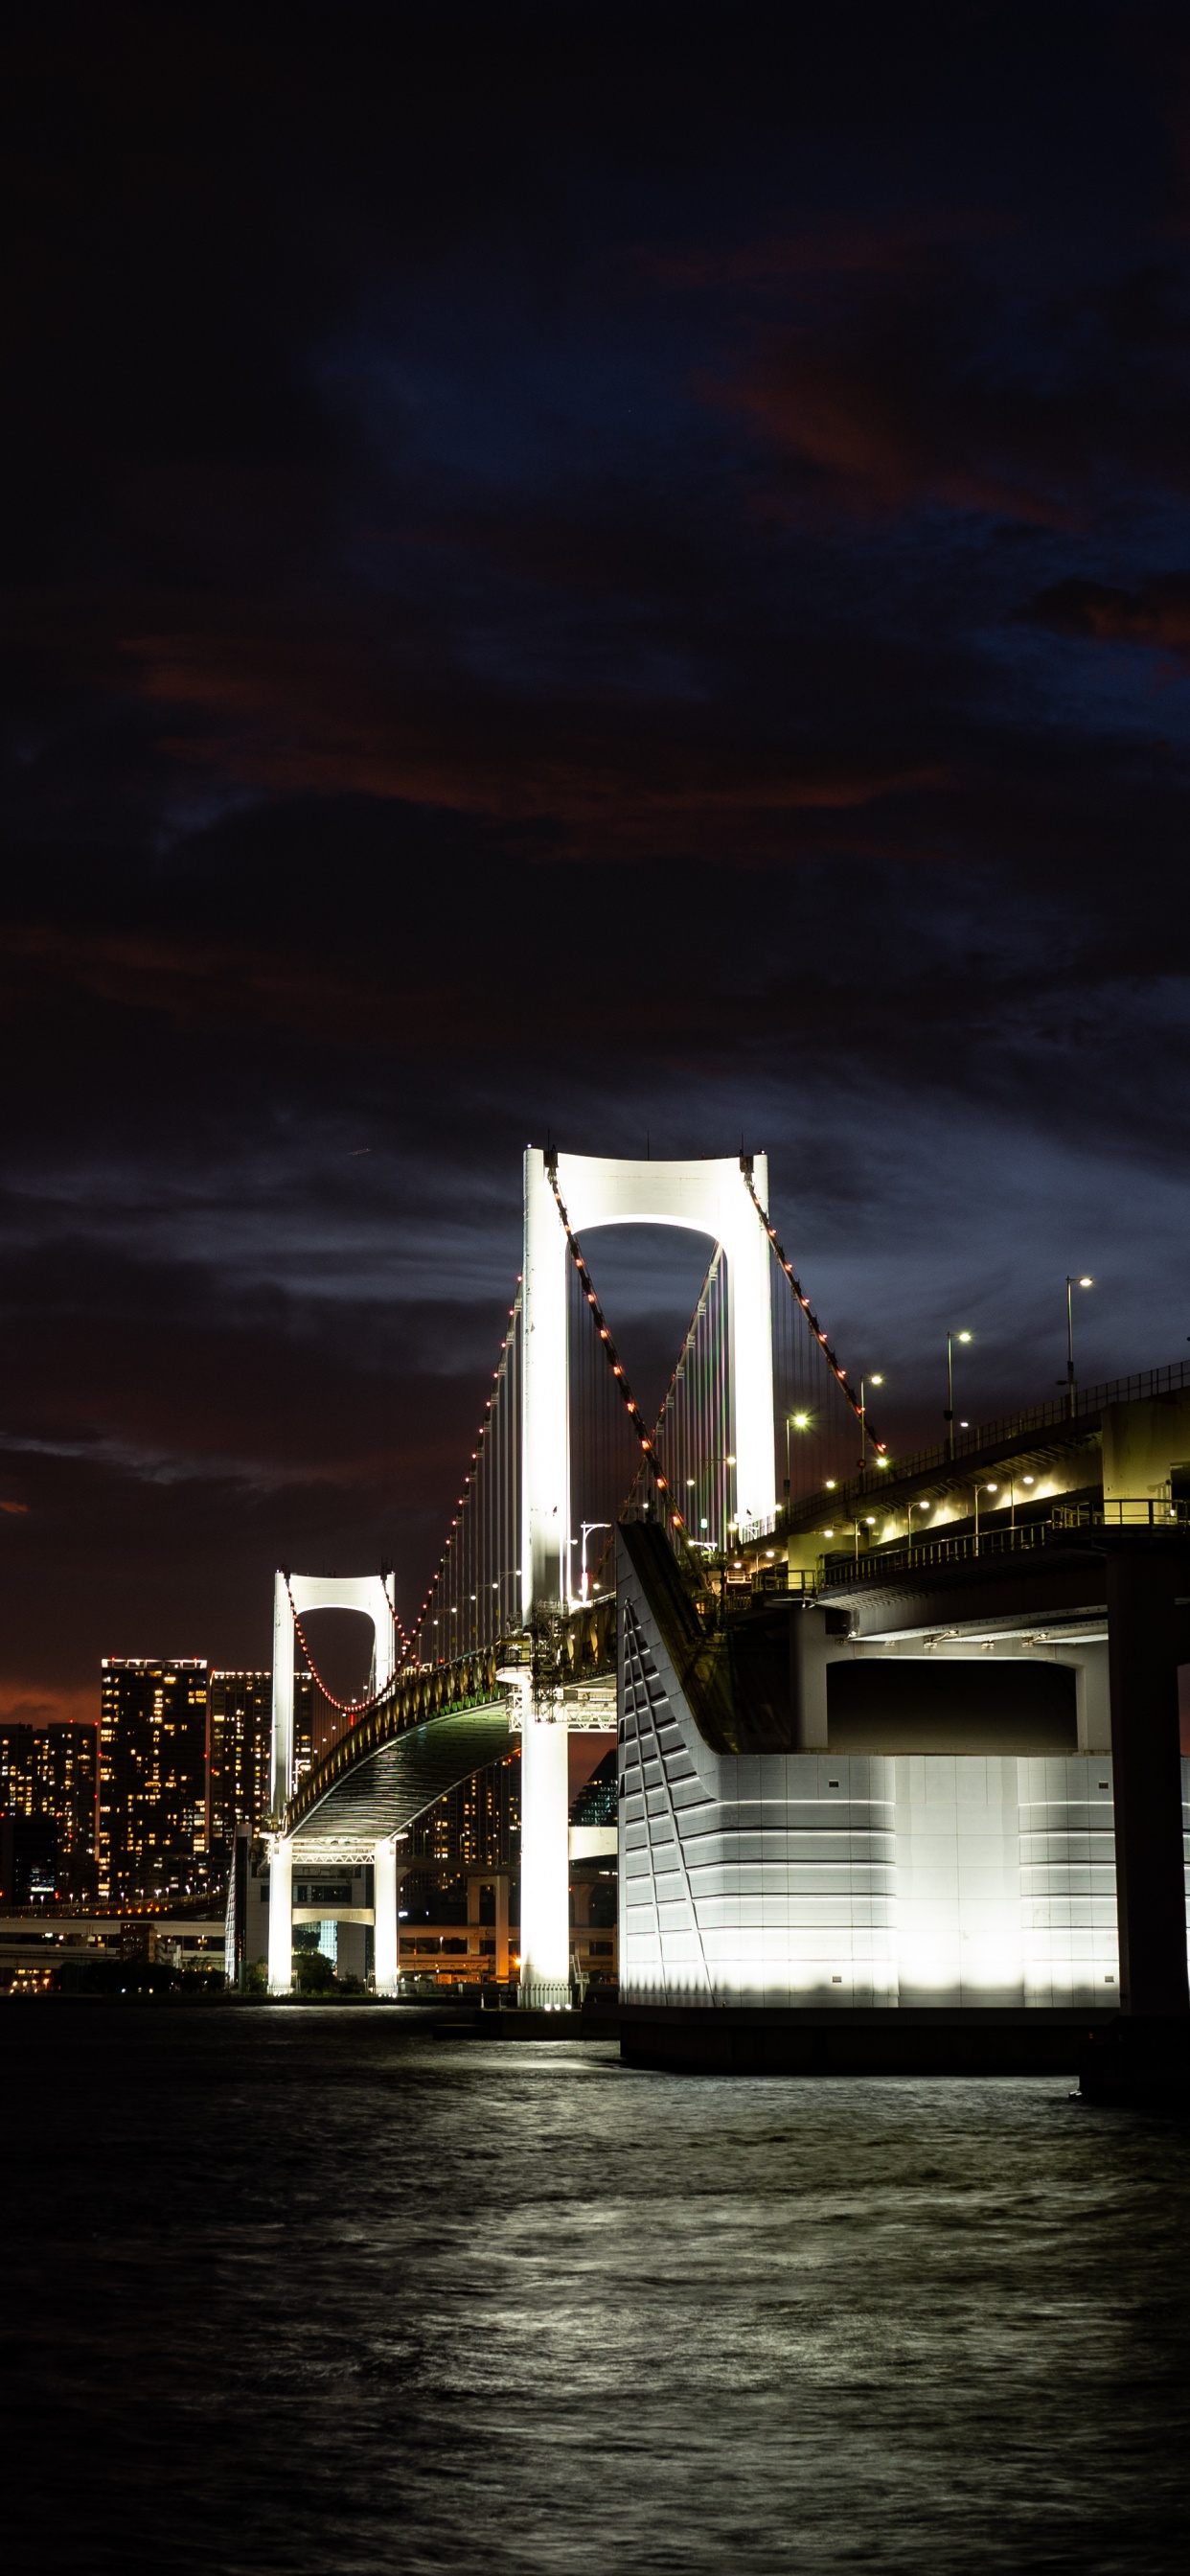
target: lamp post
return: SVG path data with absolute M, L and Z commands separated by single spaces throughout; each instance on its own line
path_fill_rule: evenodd
M 1067 1405 L 1069 1418 L 1073 1419 L 1076 1411 L 1076 1392 L 1073 1353 L 1072 1291 L 1075 1284 L 1084 1289 L 1089 1289 L 1095 1284 L 1093 1278 L 1086 1274 L 1075 1277 L 1067 1273 L 1066 1280 L 1067 1335 L 1068 1348 L 1067 1357 Z
M 810 1415 L 803 1411 L 791 1415 L 787 1413 L 785 1419 L 787 1459 L 786 1463 L 785 1496 L 788 1509 L 791 1493 L 791 1463 L 790 1432 L 793 1427 L 805 1432 L 810 1426 Z
M 945 1418 L 948 1424 L 948 1436 L 949 1454 L 952 1461 L 955 1455 L 953 1393 L 953 1345 L 956 1340 L 962 1344 L 969 1344 L 973 1337 L 969 1330 L 947 1333 L 947 1357 L 948 1401 Z
M 866 1472 L 867 1460 L 866 1405 L 866 1386 L 868 1382 L 877 1387 L 882 1386 L 884 1382 L 882 1374 L 873 1372 L 870 1379 L 861 1374 L 860 1383 L 859 1416 L 861 1435 L 861 1457 L 859 1463 L 861 1475 Z
M 608 1522 L 600 1521 L 592 1522 L 582 1521 L 581 1526 L 581 1562 L 580 1597 L 584 1603 L 588 1596 L 587 1541 L 589 1535 L 599 1530 L 609 1529 L 612 1525 Z

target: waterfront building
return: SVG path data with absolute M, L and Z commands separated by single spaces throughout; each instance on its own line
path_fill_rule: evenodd
M 270 1806 L 272 1719 L 272 1676 L 269 1670 L 212 1668 L 209 1677 L 209 1783 L 211 1852 L 221 1859 L 233 1842 L 236 1827 L 243 1824 L 255 1835 L 262 1827 Z M 294 1739 L 295 1781 L 299 1783 L 312 1765 L 314 1736 L 314 1686 L 312 1674 L 305 1670 L 294 1675 Z
M 60 1723 L 43 1725 L 19 1724 L 0 1727 L 0 1900 L 11 1906 L 55 1898 L 84 1899 L 94 1893 L 96 1876 L 97 1731 L 93 1725 Z
M 473 1774 L 439 1800 L 413 1823 L 402 1843 L 403 1884 L 400 1900 L 403 1937 L 412 1938 L 414 1931 L 453 1939 L 455 1927 L 468 1924 L 468 1876 L 481 1869 L 515 1879 L 519 1869 L 520 1833 L 520 1763 L 514 1754 Z
M 208 1667 L 204 1658 L 104 1658 L 101 1695 L 98 1857 L 99 1894 L 104 1899 L 156 1900 L 196 1895 L 208 1885 L 209 1823 L 207 1774 Z
M 412 1825 L 405 1847 L 411 1865 L 431 1863 L 438 1871 L 465 1878 L 468 1869 L 479 1867 L 504 1871 L 517 1868 L 519 1861 L 520 1807 L 519 1761 L 512 1755 L 464 1779 Z

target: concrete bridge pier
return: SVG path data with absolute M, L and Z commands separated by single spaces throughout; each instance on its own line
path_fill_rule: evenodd
M 401 1874 L 398 1868 L 397 1837 L 379 1836 L 374 1846 L 374 1984 L 376 1993 L 395 1996 L 399 1988 L 399 1928 L 397 1904 Z
M 1177 1668 L 1176 1580 L 1185 1574 L 1185 1553 L 1147 1532 L 1131 1541 L 1124 1531 L 1107 1552 L 1108 1623 L 1121 2002 L 1130 2017 L 1185 2016 L 1190 2013 Z
M 532 1715 L 526 1698 L 521 1735 L 521 1960 L 519 1998 L 523 2006 L 540 2009 L 569 2007 L 570 1994 L 568 1730 L 564 1720 L 544 1720 Z
M 268 1939 L 268 1990 L 270 1995 L 281 1996 L 291 1994 L 293 1981 L 292 1916 L 293 1864 L 293 1838 L 278 1835 L 270 1838 L 269 1920 Z
M 798 1752 L 828 1749 L 828 1711 L 827 1688 L 828 1647 L 826 1618 L 822 1610 L 804 1609 L 789 1618 L 790 1662 L 791 1744 Z

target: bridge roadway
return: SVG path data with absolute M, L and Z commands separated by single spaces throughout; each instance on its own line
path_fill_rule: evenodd
M 616 1730 L 615 1603 L 606 1597 L 562 1623 L 542 1621 L 536 1634 L 514 1636 L 447 1662 L 400 1671 L 382 1700 L 349 1728 L 299 1783 L 281 1813 L 270 1820 L 268 1953 L 270 1990 L 286 1993 L 292 1980 L 293 1873 L 338 1876 L 348 1864 L 370 1863 L 375 1869 L 375 1972 L 378 1991 L 396 1991 L 399 1969 L 397 1928 L 398 1844 L 415 1820 L 452 1789 L 521 1743 L 523 1812 L 544 1777 L 560 1832 L 547 1836 L 555 1902 L 568 1907 L 566 1743 L 570 1732 Z M 246 1866 L 233 1873 L 228 1955 L 243 1956 L 248 1892 Z M 536 1758 L 529 1765 L 526 1729 L 531 1732 Z M 522 1910 L 533 1897 L 522 1884 Z
M 563 1630 L 535 1641 L 520 1634 L 439 1665 L 398 1672 L 390 1693 L 302 1778 L 274 1829 L 293 1843 L 302 1864 L 341 1857 L 348 1846 L 405 1831 L 428 1808 L 473 1773 L 507 1753 L 521 1728 L 521 1700 L 532 1692 L 564 1713 L 567 1730 L 615 1730 L 615 1602 L 609 1597 L 574 1615 Z

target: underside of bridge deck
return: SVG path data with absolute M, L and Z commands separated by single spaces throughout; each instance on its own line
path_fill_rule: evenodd
M 491 1704 L 446 1712 L 395 1737 L 343 1772 L 320 1802 L 301 1819 L 295 1840 L 298 1854 L 371 1841 L 405 1831 L 427 1809 L 475 1771 L 509 1753 L 509 1711 L 503 1696 Z

